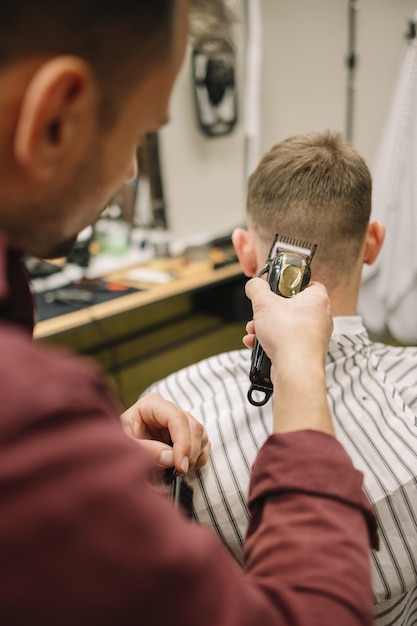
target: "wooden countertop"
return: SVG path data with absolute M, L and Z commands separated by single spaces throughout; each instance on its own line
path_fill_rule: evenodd
M 188 261 L 181 257 L 167 259 L 156 259 L 140 266 L 154 270 L 172 273 L 172 279 L 162 284 L 129 280 L 129 274 L 132 268 L 107 274 L 104 278 L 131 286 L 140 288 L 141 291 L 124 295 L 102 303 L 94 305 L 69 313 L 57 316 L 37 323 L 34 330 L 35 339 L 41 339 L 69 331 L 81 326 L 90 324 L 93 319 L 101 320 L 113 316 L 188 292 L 197 291 L 205 287 L 228 281 L 243 274 L 239 263 L 235 262 L 213 269 L 213 258 L 200 261 Z

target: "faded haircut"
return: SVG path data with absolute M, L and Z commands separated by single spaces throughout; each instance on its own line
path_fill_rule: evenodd
M 98 0 L 8 0 L 0 3 L 0 70 L 6 65 L 28 57 L 47 55 L 76 55 L 86 60 L 92 68 L 102 91 L 104 101 L 102 114 L 103 122 L 111 123 L 118 104 L 131 87 L 145 74 L 153 69 L 153 63 L 169 54 L 174 13 L 182 0 L 116 0 L 109 2 Z M 229 24 L 230 15 L 222 0 L 191 0 L 192 46 L 207 49 L 211 46 L 214 54 L 226 54 L 231 45 Z
M 335 272 L 340 276 L 349 274 L 352 264 L 356 262 L 365 236 L 370 217 L 372 185 L 371 174 L 364 160 L 351 144 L 344 141 L 340 133 L 324 132 L 293 136 L 277 144 L 263 157 L 248 183 L 247 208 L 248 222 L 252 224 L 265 247 L 271 244 L 274 233 L 318 244 L 313 266 L 321 268 L 321 273 Z

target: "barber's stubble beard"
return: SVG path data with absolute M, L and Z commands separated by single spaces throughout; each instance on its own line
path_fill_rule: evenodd
M 81 164 L 70 182 L 66 184 L 65 189 L 61 189 L 49 203 L 57 216 L 63 213 L 69 215 L 72 209 L 80 211 L 80 206 L 86 207 L 86 215 L 85 220 L 76 232 L 59 241 L 59 235 L 54 236 L 53 229 L 53 223 L 49 230 L 52 234 L 42 240 L 42 235 L 39 239 L 39 245 L 43 251 L 34 252 L 36 256 L 47 259 L 61 258 L 69 255 L 73 248 L 79 233 L 86 227 L 94 224 L 114 196 L 118 189 L 114 189 L 104 200 L 102 190 L 106 185 L 105 177 L 102 173 L 104 170 L 101 164 L 99 149 L 97 145 L 90 156 Z M 36 212 L 36 207 L 32 207 L 32 210 Z M 40 216 L 43 210 L 39 210 Z M 27 250 L 33 254 L 33 250 Z
M 50 252 L 46 254 L 43 258 L 50 260 L 66 257 L 70 254 L 73 249 L 77 239 L 77 235 L 59 244 L 54 248 L 50 250 Z

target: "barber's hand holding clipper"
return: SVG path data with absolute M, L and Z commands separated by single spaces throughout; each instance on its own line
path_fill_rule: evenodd
M 254 319 L 246 325 L 247 334 L 242 341 L 249 348 L 253 348 L 256 337 L 272 362 L 271 375 L 274 386 L 274 432 L 281 432 L 306 429 L 314 429 L 334 435 L 332 422 L 328 406 L 324 367 L 329 342 L 333 326 L 328 295 L 324 286 L 318 283 L 312 283 L 303 291 L 292 298 L 284 298 L 274 293 L 267 282 L 260 278 L 252 278 L 246 285 L 246 293 L 252 302 Z

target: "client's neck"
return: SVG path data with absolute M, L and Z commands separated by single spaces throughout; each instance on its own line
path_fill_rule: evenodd
M 332 316 L 334 317 L 339 316 L 348 316 L 357 315 L 358 295 L 358 290 L 340 289 L 336 288 L 329 292 Z

